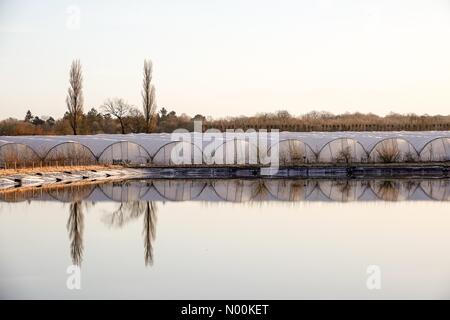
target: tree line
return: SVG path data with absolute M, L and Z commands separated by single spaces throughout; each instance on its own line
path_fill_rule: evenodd
M 69 86 L 66 99 L 66 111 L 63 117 L 59 119 L 49 116 L 36 116 L 29 109 L 23 119 L 10 118 L 0 121 L 0 135 L 38 135 L 97 134 L 171 132 L 176 129 L 183 128 L 192 131 L 194 127 L 194 121 L 203 121 L 203 130 L 214 128 L 223 131 L 230 129 L 277 129 L 281 131 L 381 131 L 403 130 L 408 131 L 435 130 L 450 130 L 450 115 L 434 115 L 436 116 L 409 114 L 404 115 L 394 113 L 384 116 L 379 116 L 374 114 L 348 113 L 337 115 L 327 112 L 319 112 L 315 111 L 299 116 L 295 116 L 284 110 L 273 113 L 262 113 L 251 116 L 230 117 L 215 119 L 198 114 L 192 117 L 183 113 L 179 115 L 174 111 L 169 111 L 163 107 L 157 112 L 155 88 L 152 82 L 153 66 L 151 60 L 144 60 L 142 87 L 141 89 L 142 107 L 138 108 L 130 104 L 122 98 L 107 98 L 101 106 L 91 108 L 86 113 L 84 110 L 83 81 L 82 67 L 79 60 L 74 60 L 71 65 L 69 75 Z

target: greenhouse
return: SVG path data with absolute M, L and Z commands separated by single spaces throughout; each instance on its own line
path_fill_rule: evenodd
M 389 138 L 381 141 L 376 144 L 370 153 L 369 157 L 372 162 L 388 163 L 401 162 L 413 162 L 418 161 L 418 155 L 417 151 L 411 143 L 404 139 L 398 138 Z
M 273 145 L 269 150 L 269 156 L 272 156 L 272 152 L 277 151 L 279 156 L 279 161 L 280 165 L 286 165 L 302 163 L 314 163 L 316 160 L 316 156 L 309 145 L 300 140 L 294 139 L 286 139 L 288 140 L 283 140 L 278 143 L 278 148 L 274 148 Z
M 328 143 L 320 150 L 318 158 L 318 162 L 329 163 L 342 163 L 361 162 L 365 162 L 367 158 L 367 154 L 362 145 L 357 141 L 353 139 L 345 138 L 338 138 Z
M 450 138 L 438 138 L 431 141 L 427 144 L 425 146 L 420 153 L 420 159 L 423 161 L 430 161 L 434 162 L 445 161 L 450 161 Z
M 217 133 L 138 134 L 113 135 L 106 134 L 79 136 L 0 136 L 0 166 L 4 168 L 49 165 L 72 165 L 111 164 L 168 166 L 205 164 L 228 165 L 245 165 L 266 164 L 276 159 L 280 165 L 292 165 L 306 163 L 377 163 L 429 161 L 437 162 L 450 161 L 450 131 L 430 131 L 426 132 L 282 132 L 273 136 L 267 134 L 263 140 L 255 132 L 243 133 Z

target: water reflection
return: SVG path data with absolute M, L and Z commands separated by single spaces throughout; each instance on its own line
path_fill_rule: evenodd
M 124 221 L 141 215 L 146 209 L 139 202 L 144 201 L 213 201 L 246 202 L 275 201 L 392 201 L 417 200 L 429 200 L 446 201 L 450 200 L 450 179 L 400 179 L 350 180 L 341 179 L 331 180 L 273 179 L 231 179 L 209 180 L 193 179 L 195 180 L 137 180 L 97 184 L 75 185 L 27 189 L 8 190 L 0 192 L 0 201 L 9 202 L 16 202 L 33 200 L 70 202 L 79 201 L 91 202 L 106 201 L 113 201 L 122 203 L 117 210 L 105 218 L 111 226 L 126 222 Z
M 258 203 L 268 201 L 298 202 L 303 201 L 334 201 L 338 202 L 359 201 L 412 201 L 417 200 L 450 201 L 450 179 L 406 179 L 344 180 L 260 179 L 231 179 L 209 180 L 195 179 L 193 180 L 136 180 L 96 184 L 62 185 L 49 187 L 9 190 L 0 192 L 0 201 L 7 202 L 34 201 L 55 201 L 69 203 L 69 216 L 66 224 L 70 246 L 70 255 L 73 264 L 81 266 L 83 260 L 84 244 L 83 240 L 84 216 L 90 205 L 103 201 L 108 202 L 117 202 L 116 208 L 104 214 L 101 219 L 104 224 L 112 228 L 122 228 L 132 221 L 142 218 L 142 233 L 145 266 L 153 265 L 153 246 L 156 236 L 157 208 L 156 202 L 175 201 L 236 202 Z
M 121 202 L 117 208 L 110 213 L 105 214 L 102 218 L 102 221 L 108 226 L 116 228 L 122 228 L 128 223 L 142 216 L 143 218 L 143 226 L 142 233 L 144 244 L 144 257 L 145 265 L 149 266 L 153 265 L 153 243 L 156 237 L 157 207 L 156 203 L 149 201 L 131 201 L 129 202 Z
M 152 202 L 146 202 L 144 218 L 143 220 L 144 222 L 143 232 L 142 232 L 144 239 L 144 252 L 145 252 L 144 256 L 145 266 L 153 265 L 153 246 L 152 244 L 155 239 L 156 235 L 156 213 L 157 209 L 156 205 Z
M 40 298 L 106 298 L 140 297 L 145 298 L 228 298 L 232 295 L 241 299 L 255 298 L 374 298 L 373 292 L 365 291 L 367 265 L 378 264 L 386 276 L 386 290 L 381 290 L 378 297 L 412 298 L 447 297 L 450 260 L 446 254 L 450 242 L 448 205 L 450 198 L 450 179 L 361 179 L 339 180 L 269 179 L 164 180 L 125 181 L 121 183 L 96 183 L 0 191 L 0 239 L 3 262 L 1 266 L 2 294 L 9 297 Z M 83 267 L 83 290 L 76 292 L 67 290 L 65 272 L 69 263 Z M 39 256 L 38 267 L 23 262 L 25 257 Z M 411 290 L 411 283 L 419 283 L 421 290 Z M 111 290 L 111 279 L 121 279 L 113 284 L 117 290 Z M 192 262 L 187 267 L 183 260 Z
M 70 203 L 69 212 L 69 217 L 67 223 L 67 229 L 69 237 L 70 243 L 70 252 L 73 264 L 76 265 L 81 266 L 83 258 L 83 252 L 84 248 L 83 243 L 84 217 L 84 215 L 81 202 L 76 202 Z

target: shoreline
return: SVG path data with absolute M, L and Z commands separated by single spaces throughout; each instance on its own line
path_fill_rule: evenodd
M 79 183 L 96 183 L 105 181 L 122 181 L 140 179 L 259 179 L 381 179 L 401 179 L 426 178 L 431 179 L 450 178 L 450 163 L 392 163 L 390 164 L 338 164 L 334 165 L 324 164 L 307 164 L 292 166 L 283 166 L 272 172 L 264 172 L 269 168 L 261 166 L 242 165 L 220 166 L 207 166 L 203 165 L 193 166 L 102 166 L 52 167 L 0 171 L 0 193 L 8 190 L 28 188 L 39 188 L 52 185 L 57 186 Z

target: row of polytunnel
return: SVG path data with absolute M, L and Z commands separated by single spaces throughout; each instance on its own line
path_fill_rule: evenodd
M 140 201 L 200 201 L 215 202 L 219 201 L 234 202 L 283 201 L 381 201 L 425 200 L 450 201 L 450 180 L 435 179 L 429 180 L 300 180 L 274 179 L 241 180 L 235 179 L 227 180 L 223 179 L 215 180 L 165 180 L 139 181 L 135 180 L 124 183 L 111 183 L 67 186 L 55 188 L 28 189 L 24 191 L 9 192 L 0 194 L 0 200 L 8 202 L 28 201 L 30 200 L 71 202 L 82 201 L 92 202 L 107 201 L 127 202 Z
M 28 136 L 0 137 L 0 165 L 27 165 L 43 163 L 50 164 L 120 164 L 143 165 L 214 164 L 265 164 L 276 159 L 282 164 L 309 163 L 364 163 L 371 162 L 378 163 L 405 162 L 438 162 L 450 160 L 450 131 L 440 132 L 367 132 L 303 133 L 283 132 L 273 136 L 267 135 L 267 141 L 263 144 L 251 134 L 200 134 L 188 133 L 175 135 L 167 134 L 93 135 L 89 136 Z

